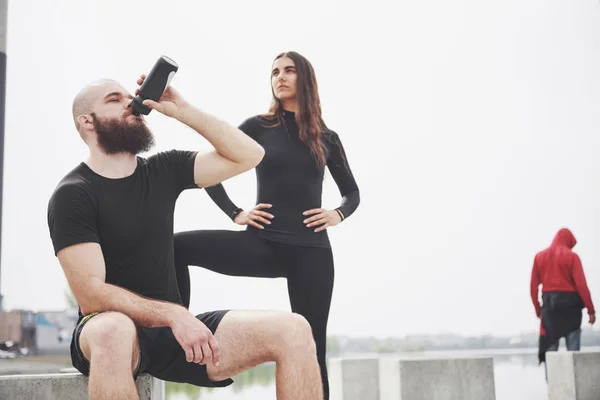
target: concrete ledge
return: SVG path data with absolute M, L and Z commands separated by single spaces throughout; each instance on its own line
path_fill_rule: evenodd
M 548 388 L 549 400 L 598 400 L 600 391 L 600 352 L 593 352 L 551 351 L 546 353 L 546 357 L 548 377 Z
M 345 358 L 343 359 L 330 359 L 328 363 L 328 371 L 330 382 L 330 400 L 380 400 L 380 373 L 379 369 L 380 359 L 358 359 Z
M 495 390 L 494 368 L 493 357 L 436 359 L 422 358 L 397 358 L 390 357 L 378 359 L 332 359 L 329 363 L 329 371 L 331 390 L 331 400 L 492 400 L 496 399 Z
M 386 391 L 392 393 L 399 389 L 401 400 L 495 400 L 495 390 L 494 365 L 492 357 L 470 358 L 424 359 L 402 359 L 396 362 L 398 370 L 389 375 L 397 378 L 388 383 Z
M 88 378 L 77 372 L 77 373 L 46 374 L 32 375 L 22 375 L 0 376 L 0 399 L 12 399 L 53 400 L 57 399 L 66 400 L 72 400 L 87 399 Z M 143 374 L 138 377 L 136 383 L 141 400 L 164 400 L 164 382 L 154 378 L 147 374 Z

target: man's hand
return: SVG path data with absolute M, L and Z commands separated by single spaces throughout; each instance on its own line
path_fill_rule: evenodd
M 589 314 L 589 322 L 592 326 L 596 321 L 596 319 L 595 314 Z
M 275 217 L 271 214 L 261 210 L 266 208 L 270 208 L 273 206 L 270 204 L 266 204 L 260 203 L 254 207 L 251 211 L 247 212 L 246 211 L 242 211 L 234 218 L 234 222 L 239 225 L 250 225 L 259 229 L 264 229 L 264 226 L 260 224 L 271 224 L 269 220 Z
M 182 311 L 176 315 L 171 325 L 172 331 L 176 339 L 183 349 L 186 355 L 186 361 L 201 364 L 206 364 L 212 361 L 215 366 L 219 366 L 220 352 L 218 344 L 211 331 L 199 320 L 188 311 L 182 308 Z
M 308 218 L 303 221 L 306 225 L 308 229 L 314 226 L 320 226 L 313 231 L 316 233 L 324 230 L 331 226 L 335 226 L 342 221 L 340 214 L 335 210 L 326 210 L 321 208 L 304 211 L 303 215 L 307 216 L 312 215 L 312 217 Z
M 168 86 L 160 98 L 158 102 L 148 99 L 143 101 L 143 104 L 163 114 L 173 118 L 176 118 L 188 104 L 178 92 L 171 86 Z M 146 74 L 142 74 L 136 83 L 141 86 L 146 78 Z M 140 92 L 139 87 L 135 92 L 136 97 Z

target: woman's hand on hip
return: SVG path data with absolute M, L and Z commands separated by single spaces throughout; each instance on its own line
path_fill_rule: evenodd
M 234 218 L 234 222 L 239 225 L 250 225 L 256 228 L 260 229 L 264 229 L 264 226 L 261 224 L 271 224 L 270 219 L 275 217 L 271 214 L 261 210 L 273 207 L 271 204 L 260 203 L 255 206 L 252 210 L 248 211 L 242 211 Z
M 338 224 L 343 220 L 337 210 L 328 210 L 320 208 L 305 211 L 302 215 L 311 216 L 303 221 L 308 228 L 319 226 L 313 231 L 316 233 Z

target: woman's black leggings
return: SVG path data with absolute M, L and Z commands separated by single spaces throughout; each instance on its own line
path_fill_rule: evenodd
M 304 247 L 282 244 L 262 239 L 251 231 L 200 230 L 177 233 L 174 240 L 175 258 L 179 290 L 184 305 L 189 308 L 190 294 L 190 280 L 188 266 L 193 265 L 202 267 L 218 273 L 234 276 L 261 277 L 272 278 L 283 277 L 287 278 L 289 297 L 292 311 L 305 317 L 311 326 L 316 344 L 318 361 L 321 370 L 325 399 L 329 399 L 329 388 L 326 364 L 326 351 L 327 325 L 334 280 L 334 267 L 332 251 L 328 248 Z

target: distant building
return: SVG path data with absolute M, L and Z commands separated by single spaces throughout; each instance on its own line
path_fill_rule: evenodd
M 36 313 L 28 310 L 16 310 L 0 312 L 0 343 L 12 342 L 17 348 L 26 349 L 29 354 L 69 354 L 71 336 L 78 317 L 78 313 L 77 309 L 66 309 L 68 310 L 40 311 Z
M 36 329 L 35 335 L 36 347 L 36 354 L 68 354 L 70 350 L 70 344 L 72 333 L 78 318 L 77 309 L 66 309 L 68 310 L 50 311 L 44 311 L 36 313 L 35 323 Z
M 35 348 L 35 315 L 33 312 L 26 310 L 14 310 L 9 312 L 0 312 L 0 343 L 12 342 L 19 347 L 24 348 Z

